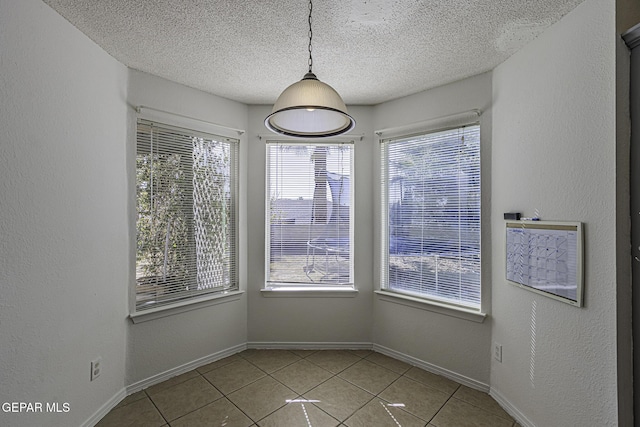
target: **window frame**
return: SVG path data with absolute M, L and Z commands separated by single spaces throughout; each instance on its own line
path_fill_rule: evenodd
M 477 322 L 483 322 L 485 318 L 483 299 L 483 279 L 484 271 L 480 260 L 479 282 L 478 286 L 479 294 L 479 300 L 477 306 L 457 303 L 453 301 L 423 293 L 398 290 L 390 287 L 389 276 L 390 233 L 389 216 L 389 190 L 388 143 L 413 137 L 427 136 L 431 134 L 465 128 L 471 126 L 477 126 L 479 134 L 478 158 L 480 203 L 477 224 L 480 241 L 478 255 L 482 260 L 482 218 L 485 210 L 482 180 L 483 175 L 482 170 L 483 145 L 482 140 L 483 132 L 479 117 L 481 113 L 477 110 L 472 110 L 468 112 L 402 127 L 377 131 L 380 147 L 380 252 L 379 285 L 375 292 L 381 300 L 400 304 Z
M 229 143 L 229 174 L 227 178 L 229 185 L 229 210 L 233 224 L 228 227 L 227 235 L 230 240 L 225 246 L 230 248 L 233 253 L 228 256 L 229 267 L 231 275 L 230 286 L 222 286 L 185 293 L 184 298 L 176 299 L 170 302 L 152 305 L 147 308 L 139 308 L 137 302 L 137 280 L 134 272 L 130 296 L 130 312 L 129 316 L 134 323 L 143 322 L 207 306 L 238 300 L 244 291 L 240 289 L 239 243 L 240 221 L 239 211 L 240 161 L 240 147 L 241 141 L 239 137 L 245 131 L 231 129 L 194 119 L 144 107 L 138 107 L 138 114 L 134 123 L 135 131 L 134 142 L 132 152 L 134 171 L 137 171 L 138 145 L 138 132 L 141 124 L 148 125 L 155 125 L 165 130 L 173 130 L 195 137 Z M 134 217 L 132 224 L 133 230 L 137 230 L 138 209 L 137 204 L 137 190 L 138 182 L 137 173 L 133 178 L 133 197 L 132 210 Z M 138 242 L 137 233 L 133 233 L 132 242 L 132 259 L 133 269 L 137 269 L 137 250 Z M 141 114 L 141 108 L 148 110 Z M 193 184 L 187 187 L 193 189 Z
M 355 283 L 355 258 L 354 254 L 355 238 L 355 198 L 354 194 L 355 182 L 355 142 L 351 139 L 333 138 L 321 141 L 305 139 L 296 139 L 285 137 L 279 137 L 275 139 L 265 139 L 265 212 L 264 216 L 265 224 L 265 249 L 264 284 L 260 293 L 265 297 L 351 297 L 356 296 L 358 292 Z M 271 168 L 270 149 L 279 146 L 304 146 L 308 147 L 327 146 L 348 146 L 350 151 L 349 170 L 350 187 L 349 202 L 349 268 L 350 282 L 345 284 L 336 284 L 303 282 L 270 281 L 271 243 L 271 223 L 270 216 L 271 212 L 270 205 L 271 192 L 270 179 Z

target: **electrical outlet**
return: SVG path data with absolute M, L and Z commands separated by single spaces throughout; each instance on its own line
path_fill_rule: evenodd
M 93 381 L 100 376 L 101 372 L 101 365 L 102 361 L 101 357 L 98 357 L 91 362 L 91 381 Z
M 502 361 L 502 345 L 496 342 L 494 342 L 493 349 L 493 356 L 496 361 L 501 363 Z

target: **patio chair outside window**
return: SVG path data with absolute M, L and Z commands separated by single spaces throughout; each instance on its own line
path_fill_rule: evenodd
M 352 252 L 353 226 L 352 192 L 353 144 L 341 143 L 306 144 L 286 142 L 268 142 L 267 147 L 267 249 L 267 270 L 266 286 L 353 286 L 353 256 Z

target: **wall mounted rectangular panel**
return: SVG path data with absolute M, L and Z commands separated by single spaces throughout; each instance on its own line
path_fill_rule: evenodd
M 509 282 L 520 287 L 578 307 L 582 307 L 583 297 L 583 228 L 581 222 L 518 221 L 506 223 L 506 277 Z

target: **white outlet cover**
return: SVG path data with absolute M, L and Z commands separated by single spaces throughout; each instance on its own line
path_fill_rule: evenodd
M 502 362 L 502 345 L 498 343 L 494 343 L 494 359 L 499 362 Z
M 99 377 L 101 372 L 101 365 L 102 361 L 101 357 L 98 357 L 91 362 L 91 381 L 92 381 Z

